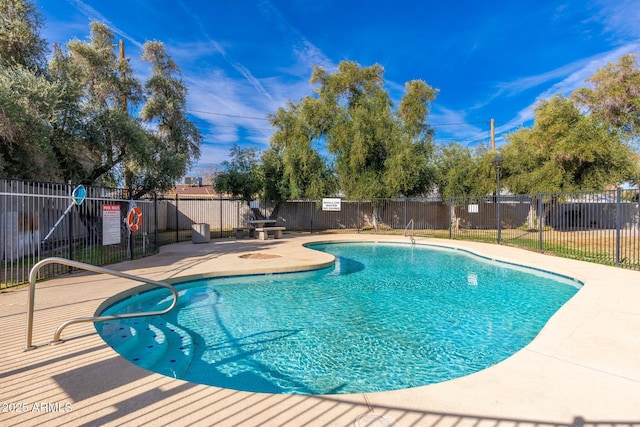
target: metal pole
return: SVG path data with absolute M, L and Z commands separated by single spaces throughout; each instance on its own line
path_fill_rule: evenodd
M 453 205 L 453 201 L 451 195 L 449 198 L 449 210 L 448 208 L 449 213 L 448 217 L 449 239 L 453 238 L 452 237 L 452 223 Z
M 52 344 L 61 342 L 60 335 L 63 329 L 72 324 L 79 323 L 119 319 L 123 319 L 166 314 L 174 308 L 178 302 L 179 294 L 173 286 L 167 283 L 144 278 L 126 273 L 95 266 L 62 258 L 52 257 L 40 261 L 31 268 L 29 275 L 29 284 L 27 306 L 27 317 L 26 340 L 24 351 L 31 350 L 35 348 L 32 344 L 34 309 L 36 283 L 39 270 L 45 265 L 54 263 L 97 273 L 106 274 L 152 285 L 165 288 L 171 291 L 173 297 L 173 301 L 169 307 L 160 311 L 143 312 L 104 316 L 100 316 L 77 318 L 69 320 L 60 325 L 55 332 Z
M 500 192 L 501 194 L 500 187 L 500 166 L 499 163 L 496 167 L 497 177 L 497 243 L 500 244 L 501 242 L 501 207 Z
M 73 260 L 75 257 L 75 250 L 74 225 L 73 214 L 69 215 L 68 216 L 69 240 L 69 244 L 68 253 L 69 259 Z M 69 268 L 70 273 L 71 272 L 73 268 Z
M 500 175 L 501 163 L 503 162 L 503 158 L 500 156 L 496 156 L 490 161 L 493 163 L 496 170 L 496 192 L 497 214 L 497 243 L 500 244 L 501 242 L 501 204 L 500 195 L 501 191 L 500 190 Z
M 543 196 L 541 192 L 538 196 L 538 211 L 539 231 L 538 248 L 541 253 L 543 250 L 543 217 L 542 219 L 543 211 Z
M 615 262 L 616 266 L 620 266 L 621 250 L 621 188 L 617 188 L 616 195 L 616 235 L 615 246 L 616 244 L 615 251 Z
M 406 228 L 408 224 L 407 219 L 407 214 L 408 204 L 407 197 L 405 197 L 404 200 L 404 208 L 403 217 L 404 215 L 403 223 L 404 221 L 403 228 L 407 229 Z
M 154 213 L 155 221 L 154 242 L 154 252 L 157 252 L 159 249 L 159 232 L 158 227 L 159 229 L 158 220 L 159 222 L 158 204 L 157 193 L 155 192 L 153 193 L 154 201 Z
M 175 225 L 176 229 L 175 234 L 176 243 L 180 241 L 179 236 L 179 220 L 178 213 L 179 215 L 178 206 L 178 202 L 179 198 L 177 193 L 176 191 L 175 200 Z

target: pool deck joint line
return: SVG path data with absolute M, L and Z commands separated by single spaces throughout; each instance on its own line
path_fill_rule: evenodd
M 315 396 L 250 393 L 194 384 L 146 371 L 126 361 L 102 341 L 92 324 L 72 325 L 64 331 L 61 345 L 48 346 L 56 327 L 71 317 L 92 316 L 109 298 L 138 286 L 134 281 L 82 272 L 37 284 L 33 342 L 37 349 L 23 353 L 26 324 L 27 289 L 0 293 L 0 358 L 0 425 L 22 426 L 41 425 L 96 425 L 309 426 L 353 426 L 370 415 L 369 426 L 382 419 L 394 426 L 496 425 L 529 426 L 533 424 L 554 425 L 620 425 L 640 427 L 640 338 L 640 272 L 549 256 L 505 246 L 417 237 L 415 242 L 466 250 L 493 260 L 529 266 L 575 278 L 585 286 L 551 318 L 537 337 L 525 348 L 504 361 L 482 371 L 443 383 L 396 391 L 364 394 Z M 118 270 L 156 280 L 179 281 L 208 277 L 306 270 L 331 265 L 333 256 L 308 249 L 303 244 L 332 241 L 389 242 L 411 243 L 407 237 L 363 234 L 288 234 L 278 240 L 214 240 L 205 244 L 180 243 L 162 247 L 159 254 L 110 266 Z M 240 258 L 253 252 L 269 256 Z

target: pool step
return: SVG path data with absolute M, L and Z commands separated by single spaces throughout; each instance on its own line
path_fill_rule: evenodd
M 139 319 L 141 326 L 137 328 L 140 332 L 139 336 L 140 340 L 137 346 L 132 349 L 129 354 L 131 355 L 130 359 L 142 368 L 153 370 L 152 368 L 159 360 L 163 358 L 168 348 L 168 342 L 164 331 L 153 324 L 146 324 L 146 319 Z M 151 322 L 158 322 L 154 318 Z
M 157 317 L 112 321 L 104 322 L 100 328 L 101 334 L 110 346 L 124 357 L 143 368 L 174 377 L 180 377 L 190 365 L 193 358 L 194 350 L 193 340 L 188 332 L 175 325 Z
M 96 324 L 96 328 L 106 342 L 116 351 L 120 354 L 125 355 L 129 353 L 133 349 L 138 346 L 140 341 L 139 332 L 136 327 L 133 327 L 129 322 L 121 320 L 112 320 Z
M 155 359 L 155 363 L 149 369 L 162 374 L 174 377 L 181 377 L 190 365 L 194 355 L 194 347 L 192 338 L 188 332 L 173 324 L 168 322 L 163 325 L 155 324 L 163 331 L 166 341 L 165 351 L 162 358 Z

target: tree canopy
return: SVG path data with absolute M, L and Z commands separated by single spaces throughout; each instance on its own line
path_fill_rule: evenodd
M 435 98 L 437 91 L 420 80 L 407 83 L 406 92 L 398 108 L 394 108 L 388 93 L 384 88 L 383 68 L 378 65 L 363 67 L 354 62 L 342 61 L 334 74 L 319 67 L 314 68 L 310 82 L 317 87 L 298 103 L 290 102 L 270 117 L 276 131 L 271 141 L 271 148 L 282 152 L 283 172 L 293 194 L 327 194 L 334 182 L 327 180 L 328 169 L 322 164 L 319 152 L 326 152 L 334 168 L 337 186 L 346 196 L 370 198 L 420 194 L 427 191 L 433 180 L 428 162 L 433 150 L 432 132 L 427 123 L 429 105 Z M 308 168 L 311 179 L 301 186 L 288 178 L 301 162 Z M 314 144 L 320 145 L 314 150 Z
M 161 41 L 146 42 L 142 59 L 150 64 L 152 73 L 146 83 L 140 84 L 127 60 L 116 56 L 113 32 L 105 25 L 97 22 L 91 23 L 89 39 L 85 41 L 73 39 L 64 47 L 55 45 L 50 59 L 46 64 L 46 43 L 39 35 L 43 22 L 31 2 L 24 0 L 0 0 L 1 21 L 0 46 L 0 174 L 14 178 L 71 181 L 87 184 L 124 184 L 133 190 L 131 197 L 137 198 L 149 191 L 170 189 L 200 155 L 199 148 L 202 138 L 194 123 L 187 118 L 186 107 L 187 88 L 182 81 L 179 67 L 166 52 Z M 131 112 L 141 111 L 139 116 L 132 116 Z
M 45 67 L 46 59 L 47 43 L 40 35 L 43 19 L 34 4 L 23 0 L 0 0 L 0 45 L 0 61 L 3 66 L 10 65 L 19 65 L 34 71 L 40 71 Z
M 509 142 L 503 146 L 501 152 L 504 159 L 503 168 L 506 177 L 504 183 L 509 190 L 516 193 L 559 192 L 582 190 L 602 190 L 608 185 L 618 184 L 635 177 L 638 171 L 638 165 L 629 146 L 623 142 L 618 134 L 611 131 L 608 125 L 599 121 L 596 116 L 582 114 L 576 105 L 568 98 L 557 96 L 547 100 L 540 101 L 535 110 L 535 121 L 532 128 L 524 128 L 507 136 Z
M 379 198 L 431 194 L 436 187 L 442 196 L 483 195 L 493 191 L 494 172 L 490 158 L 501 154 L 504 187 L 514 193 L 596 190 L 640 177 L 639 165 L 632 149 L 640 140 L 640 56 L 626 55 L 598 71 L 570 96 L 557 96 L 540 101 L 534 109 L 534 125 L 506 135 L 506 143 L 495 154 L 483 147 L 473 150 L 458 144 L 438 146 L 433 141 L 434 130 L 429 123 L 430 107 L 439 92 L 420 79 L 407 82 L 401 100 L 394 102 L 385 87 L 384 70 L 380 65 L 363 66 L 351 61 L 342 61 L 333 72 L 314 66 L 310 79 L 310 94 L 297 101 L 291 100 L 268 117 L 275 130 L 266 151 L 234 147 L 230 161 L 225 162 L 214 183 L 220 191 L 249 200 L 259 196 L 278 202 L 290 198 L 314 198 L 340 194 L 352 198 Z M 199 159 L 202 136 L 187 114 L 186 102 L 188 91 L 179 68 L 159 41 L 151 41 L 144 44 L 142 60 L 150 65 L 151 75 L 144 83 L 137 79 L 128 61 L 116 55 L 113 31 L 104 24 L 92 22 L 87 40 L 72 39 L 64 46 L 49 47 L 41 35 L 43 19 L 30 0 L 0 0 L 0 174 L 6 177 L 97 184 L 125 184 L 136 198 L 151 190 L 168 190 Z
M 258 150 L 254 148 L 242 148 L 235 144 L 231 150 L 231 159 L 223 162 L 222 165 L 224 172 L 216 174 L 213 181 L 213 185 L 216 191 L 221 194 L 226 194 L 233 197 L 239 197 L 248 202 L 263 192 L 264 188 L 264 178 Z
M 617 62 L 608 64 L 593 75 L 588 80 L 592 87 L 581 88 L 574 92 L 573 97 L 580 106 L 586 107 L 595 119 L 610 126 L 614 131 L 619 132 L 624 136 L 634 138 L 640 137 L 640 56 L 633 54 L 621 56 Z
M 379 65 L 364 67 L 349 61 L 342 62 L 333 74 L 316 66 L 311 77 L 312 93 L 297 102 L 291 101 L 268 117 L 275 129 L 270 145 L 259 161 L 257 152 L 251 151 L 252 167 L 241 169 L 238 155 L 243 153 L 236 148 L 233 161 L 225 164 L 222 181 L 240 172 L 253 179 L 251 198 L 259 195 L 275 201 L 293 198 L 319 198 L 326 195 L 343 194 L 350 198 L 376 198 L 430 194 L 435 188 L 442 197 L 473 195 L 481 196 L 495 192 L 495 170 L 491 159 L 498 155 L 503 157 L 501 172 L 503 186 L 512 193 L 561 192 L 580 190 L 601 190 L 608 186 L 636 179 L 640 175 L 638 163 L 630 144 L 637 135 L 637 106 L 639 99 L 635 82 L 639 71 L 636 56 L 622 57 L 618 64 L 609 64 L 588 80 L 594 87 L 579 89 L 569 97 L 557 96 L 540 101 L 534 108 L 534 125 L 506 135 L 506 143 L 495 153 L 482 146 L 472 149 L 457 143 L 437 146 L 433 142 L 433 130 L 428 123 L 429 109 L 438 91 L 419 80 L 407 82 L 402 100 L 395 107 L 384 87 L 383 70 Z
M 408 82 L 405 87 L 405 94 L 398 106 L 394 106 L 384 86 L 383 69 L 378 65 L 363 67 L 353 62 L 345 61 L 340 63 L 336 72 L 332 73 L 315 66 L 310 81 L 314 89 L 297 103 L 291 101 L 268 117 L 275 130 L 268 149 L 263 152 L 259 164 L 256 151 L 232 148 L 231 161 L 224 162 L 223 169 L 214 180 L 215 189 L 248 200 L 259 195 L 276 202 L 294 198 L 317 198 L 343 193 L 348 197 L 375 198 L 422 194 L 430 191 L 435 179 L 428 162 L 433 153 L 433 131 L 427 121 L 430 105 L 438 92 L 420 80 Z M 253 185 L 243 185 L 248 179 Z
M 490 159 L 496 155 L 483 146 L 473 149 L 464 146 L 459 143 L 451 144 L 438 146 L 434 162 L 434 166 L 438 193 L 444 198 L 474 195 L 483 195 L 495 192 L 495 173 Z

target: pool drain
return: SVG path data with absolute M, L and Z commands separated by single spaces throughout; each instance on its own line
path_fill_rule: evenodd
M 394 420 L 388 416 L 374 413 L 371 412 L 360 416 L 356 419 L 355 427 L 395 427 L 396 425 Z

